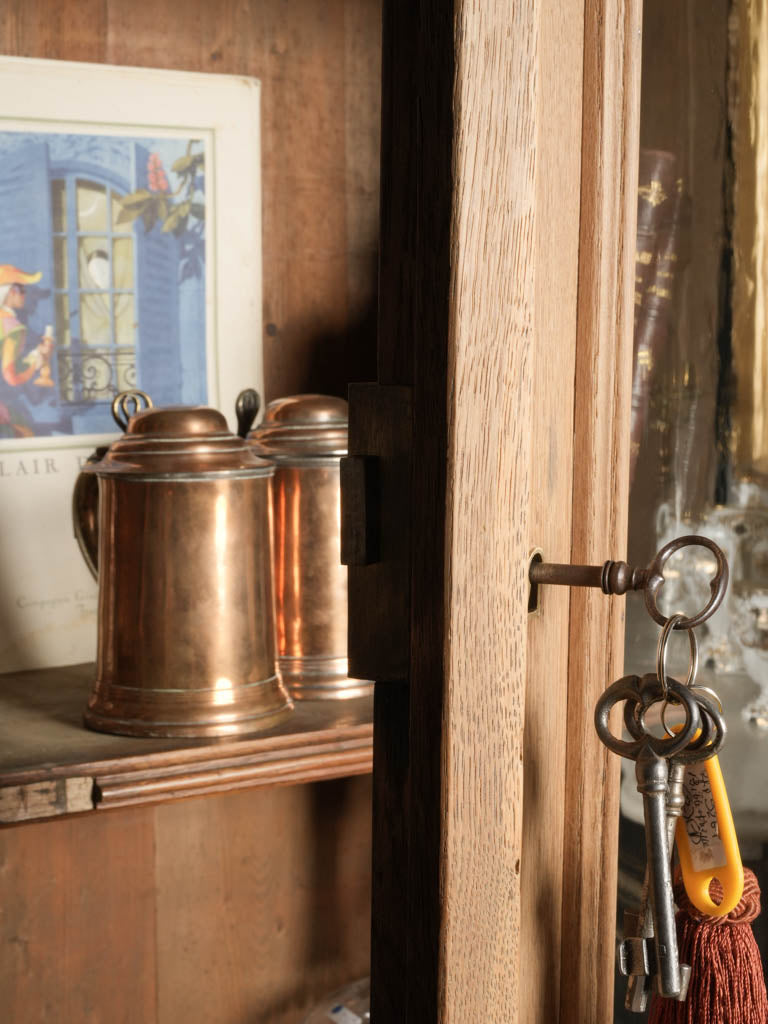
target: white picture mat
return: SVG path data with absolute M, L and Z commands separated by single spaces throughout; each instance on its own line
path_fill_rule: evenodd
M 263 394 L 261 261 L 260 82 L 244 77 L 20 58 L 0 57 L 0 79 L 3 95 L 0 130 L 131 136 L 197 137 L 205 141 L 206 267 L 206 341 L 208 404 L 220 409 L 235 429 L 234 402 L 241 388 L 254 386 Z M 0 671 L 76 663 L 94 659 L 96 651 L 96 586 L 85 566 L 72 534 L 71 496 L 78 469 L 97 444 L 109 443 L 113 434 L 1 439 L 0 444 L 0 490 L 4 511 L 0 543 Z

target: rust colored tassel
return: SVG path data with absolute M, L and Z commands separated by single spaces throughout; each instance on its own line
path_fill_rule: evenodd
M 676 917 L 680 960 L 692 966 L 688 996 L 685 1002 L 654 997 L 648 1024 L 768 1024 L 768 1001 L 760 956 L 750 923 L 760 914 L 760 891 L 754 873 L 744 868 L 744 892 L 738 905 L 725 917 L 710 917 L 702 914 L 689 902 L 679 874 L 674 885 L 675 901 L 680 909 Z M 712 898 L 716 903 L 722 894 L 715 879 L 711 887 Z

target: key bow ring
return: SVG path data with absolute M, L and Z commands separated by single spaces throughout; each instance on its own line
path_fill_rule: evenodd
M 598 700 L 594 716 L 596 730 L 600 739 L 609 749 L 623 757 L 636 760 L 645 747 L 659 756 L 669 758 L 683 751 L 694 739 L 701 726 L 701 718 L 695 693 L 686 686 L 673 679 L 667 679 L 666 693 L 656 675 L 649 674 L 642 677 L 634 675 L 625 676 L 609 687 Z M 645 715 L 654 704 L 667 700 L 670 694 L 682 706 L 685 713 L 685 720 L 679 731 L 670 736 L 655 736 L 645 729 Z M 624 740 L 614 735 L 609 726 L 609 719 L 612 708 L 621 701 L 628 701 L 637 724 L 638 732 L 634 739 Z

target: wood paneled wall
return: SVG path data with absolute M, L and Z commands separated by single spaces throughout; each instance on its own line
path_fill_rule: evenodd
M 308 1006 L 325 991 L 368 971 L 370 860 L 370 780 L 352 779 L 309 786 L 244 792 L 2 830 L 0 842 L 0 1017 L 9 1024 L 54 1020 L 67 1024 L 176 1024 L 298 1024 Z M 266 399 L 306 390 L 345 395 L 348 382 L 375 378 L 375 322 L 379 179 L 380 28 L 381 0 L 117 0 L 6 0 L 0 22 L 0 50 L 7 55 L 157 67 L 256 76 L 262 81 L 264 349 Z
M 300 1024 L 312 1003 L 340 985 L 367 974 L 370 894 L 370 778 L 360 777 L 301 786 L 265 788 L 148 807 L 113 810 L 0 830 L 0 1018 L 4 1024 L 239 1024 Z
M 264 325 L 263 334 L 267 398 L 314 390 L 346 396 L 347 382 L 375 379 L 375 321 L 379 188 L 381 0 L 185 0 L 7 0 L 0 21 L 0 51 L 8 55 L 178 69 L 255 76 L 262 81 Z

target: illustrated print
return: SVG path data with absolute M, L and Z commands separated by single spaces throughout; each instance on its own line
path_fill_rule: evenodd
M 2 375 L 0 381 L 0 439 L 113 432 L 110 405 L 116 392 L 136 386 L 148 392 L 156 405 L 205 403 L 207 394 L 205 277 L 206 257 L 205 154 L 202 140 L 177 138 L 138 138 L 109 135 L 4 131 L 0 133 L 0 342 L 2 346 Z
M 50 327 L 46 328 L 46 332 L 35 347 L 27 351 L 27 329 L 18 317 L 25 304 L 27 287 L 38 282 L 42 276 L 40 272 L 34 273 L 25 272 L 8 264 L 0 265 L 0 437 L 25 437 L 34 436 L 34 429 L 23 409 L 16 400 L 17 389 L 31 381 L 37 386 L 50 387 L 55 385 L 51 378 L 50 359 L 54 342 Z

